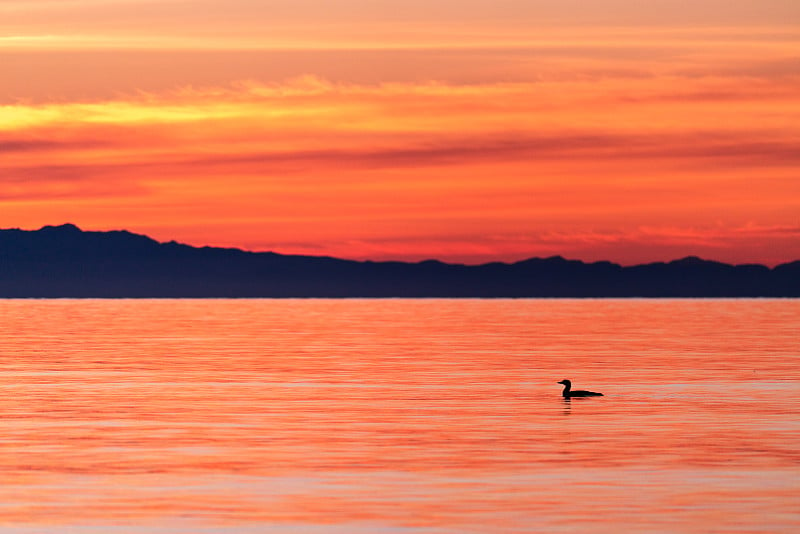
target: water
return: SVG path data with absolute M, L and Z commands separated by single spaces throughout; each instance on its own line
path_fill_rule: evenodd
M 618 532 L 800 532 L 800 300 L 0 300 L 0 415 L 0 533 L 152 533 L 423 533 Z M 557 381 L 570 377 L 575 387 L 603 391 L 604 397 L 564 401 Z

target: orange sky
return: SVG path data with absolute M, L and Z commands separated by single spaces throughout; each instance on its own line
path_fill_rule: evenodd
M 438 1 L 334 0 L 326 1 L 15 0 L 0 2 L 0 227 L 36 228 L 70 221 L 89 230 L 129 229 L 161 240 L 362 259 L 442 260 L 475 263 L 559 254 L 583 260 L 607 259 L 627 264 L 693 255 L 732 262 L 778 263 L 800 258 L 800 5 L 795 1 L 697 1 L 688 12 L 684 2 L 485 0 Z

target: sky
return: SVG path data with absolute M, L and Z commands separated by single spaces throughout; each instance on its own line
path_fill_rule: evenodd
M 126 229 L 164 241 L 356 259 L 417 261 L 431 258 L 472 264 L 558 255 L 586 261 L 610 260 L 626 265 L 696 256 L 725 262 L 775 264 L 800 259 L 800 3 L 795 0 L 559 0 L 0 0 L 0 228 L 31 229 L 70 222 L 86 230 Z

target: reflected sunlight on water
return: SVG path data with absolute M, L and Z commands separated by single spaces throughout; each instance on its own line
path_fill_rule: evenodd
M 621 528 L 657 532 L 797 532 L 800 528 L 800 425 L 797 396 L 800 392 L 800 300 L 0 300 L 3 437 L 0 441 L 0 530 L 7 532 L 114 532 L 618 532 Z M 603 391 L 605 397 L 563 400 L 557 380 L 572 378 L 575 387 Z

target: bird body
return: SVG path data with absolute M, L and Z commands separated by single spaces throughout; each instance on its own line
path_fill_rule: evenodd
M 596 392 L 581 390 L 571 390 L 571 380 L 565 379 L 557 383 L 563 384 L 564 388 L 562 394 L 564 398 L 580 397 L 603 396 L 603 394 Z

